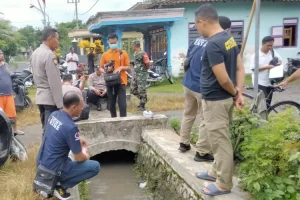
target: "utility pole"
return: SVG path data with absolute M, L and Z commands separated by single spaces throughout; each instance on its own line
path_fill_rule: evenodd
M 256 0 L 256 5 L 255 22 L 255 59 L 254 82 L 254 91 L 257 97 L 258 93 L 258 83 L 259 65 L 259 61 L 260 43 L 260 12 L 261 0 Z
M 44 9 L 43 9 L 39 0 L 37 0 L 38 4 L 39 4 L 40 10 L 42 13 L 44 18 L 43 22 L 44 26 L 44 29 L 47 25 L 46 17 L 45 10 L 45 6 L 44 4 Z
M 78 14 L 78 5 L 76 4 L 80 3 L 80 0 L 68 0 L 68 3 L 74 3 L 75 4 L 75 8 L 76 22 L 76 28 L 79 29 Z

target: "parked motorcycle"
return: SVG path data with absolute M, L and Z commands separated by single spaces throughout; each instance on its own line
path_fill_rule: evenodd
M 28 154 L 26 148 L 22 142 L 17 138 L 15 134 L 13 134 L 12 126 L 14 123 L 13 121 L 9 120 L 9 118 L 5 115 L 4 111 L 0 108 L 0 166 L 1 166 L 6 162 L 10 155 L 13 159 L 23 161 L 27 159 L 28 158 Z
M 68 73 L 67 71 L 67 67 L 60 65 L 59 67 L 61 79 L 62 79 L 64 75 Z
M 300 69 L 300 58 L 287 58 L 288 61 L 287 66 L 287 75 L 289 76 L 293 74 L 296 70 Z M 298 56 L 300 53 L 299 51 Z
M 32 74 L 27 77 L 24 79 L 22 79 L 17 75 L 13 73 L 12 75 L 11 73 L 11 80 L 12 78 L 14 96 L 15 104 L 17 112 L 22 111 L 23 109 L 32 107 L 32 102 L 29 96 L 28 95 L 28 91 L 25 85 L 26 81 L 32 79 Z
M 20 80 L 25 80 L 26 78 L 25 87 L 28 88 L 29 88 L 33 86 L 34 84 L 33 76 L 31 71 L 30 68 L 26 68 L 28 69 L 25 69 L 21 72 L 15 72 L 14 70 L 13 74 L 15 74 L 18 78 Z
M 151 86 L 153 83 L 162 82 L 167 78 L 170 83 L 171 84 L 175 83 L 174 82 L 172 77 L 169 72 L 168 68 L 167 53 L 166 51 L 164 54 L 164 57 L 156 61 L 148 71 L 147 83 L 146 86 L 147 88 Z M 130 81 L 129 80 L 130 84 L 132 80 L 132 74 L 126 72 L 128 77 Z M 134 66 L 134 64 L 131 60 L 131 65 Z
M 162 82 L 167 78 L 170 84 L 173 84 L 174 82 L 172 77 L 168 69 L 168 63 L 167 56 L 167 52 L 165 52 L 163 58 L 160 59 L 155 62 L 152 67 L 148 70 L 147 87 L 149 87 L 154 83 L 158 82 Z

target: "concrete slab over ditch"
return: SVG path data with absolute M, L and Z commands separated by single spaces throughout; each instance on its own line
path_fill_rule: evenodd
M 211 163 L 199 163 L 194 161 L 193 158 L 195 154 L 196 149 L 192 147 L 191 151 L 184 153 L 179 153 L 178 146 L 180 141 L 180 137 L 175 133 L 171 130 L 148 130 L 143 132 L 142 137 L 145 142 L 165 161 L 190 187 L 192 189 L 205 200 L 246 200 L 250 199 L 250 195 L 246 192 L 242 191 L 238 188 L 238 180 L 234 177 L 234 187 L 231 194 L 218 196 L 216 197 L 211 197 L 204 195 L 199 190 L 212 183 L 211 182 L 198 179 L 194 176 L 196 172 L 204 171 L 208 171 L 211 167 Z
M 116 150 L 123 150 L 123 149 L 134 152 L 137 152 L 142 138 L 141 137 L 143 130 L 161 129 L 165 129 L 167 126 L 167 117 L 163 115 L 155 115 L 155 118 L 146 118 L 142 116 L 132 116 L 121 118 L 104 118 L 96 120 L 81 121 L 77 123 L 79 129 L 82 137 L 87 141 L 89 153 L 93 156 L 104 152 Z

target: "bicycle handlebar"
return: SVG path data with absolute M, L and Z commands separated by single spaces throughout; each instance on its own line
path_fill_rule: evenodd
M 268 86 L 271 87 L 273 91 L 278 92 L 283 92 L 285 89 L 283 87 L 277 86 Z M 250 86 L 245 86 L 243 87 L 247 90 L 249 90 L 253 91 L 254 89 L 254 87 Z

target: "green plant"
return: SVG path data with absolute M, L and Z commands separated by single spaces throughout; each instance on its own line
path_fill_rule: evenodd
M 199 127 L 198 127 L 194 125 L 191 132 L 190 140 L 191 144 L 196 144 L 198 140 L 199 136 Z
M 86 180 L 82 182 L 78 185 L 78 187 L 80 196 L 80 200 L 89 200 L 89 186 L 87 181 Z
M 240 153 L 243 158 L 243 162 L 241 163 L 239 173 L 242 180 L 242 186 L 252 194 L 256 200 L 277 200 L 281 199 L 290 200 L 300 200 L 300 170 L 299 166 L 300 162 L 300 136 L 300 124 L 294 119 L 291 112 L 287 111 L 269 118 L 269 121 L 260 126 L 247 131 L 244 135 L 244 140 L 240 145 Z
M 177 134 L 179 134 L 181 123 L 179 119 L 175 118 L 171 120 L 170 123 L 172 129 L 174 129 Z
M 244 159 L 243 158 L 240 153 L 240 148 L 242 143 L 247 135 L 249 135 L 252 129 L 256 128 L 263 122 L 258 116 L 251 114 L 248 107 L 244 107 L 246 108 L 242 110 L 235 110 L 234 113 L 234 117 L 231 123 L 230 128 L 230 134 L 231 140 L 233 147 L 235 160 L 236 159 L 240 161 Z

